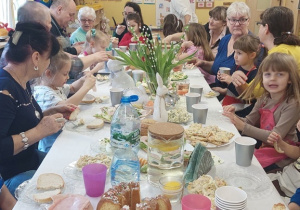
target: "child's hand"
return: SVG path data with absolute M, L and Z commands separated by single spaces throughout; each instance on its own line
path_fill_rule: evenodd
M 92 55 L 96 57 L 96 60 L 94 61 L 100 62 L 107 61 L 109 59 L 106 51 L 100 51 L 98 52 L 97 52 L 93 54 Z
M 232 77 L 230 75 L 226 74 L 220 74 L 220 79 L 218 79 L 222 82 L 226 82 L 224 83 L 230 84 L 232 81 Z
M 242 71 L 236 71 L 231 75 L 232 79 L 232 83 L 233 83 L 235 87 L 238 87 L 245 84 L 248 78 Z
M 223 111 L 226 112 L 235 113 L 235 107 L 233 105 L 229 105 L 227 106 L 223 106 Z
M 297 124 L 297 128 L 299 132 L 300 130 L 300 119 Z
M 72 45 L 72 48 L 73 46 L 76 50 L 78 56 L 82 51 L 83 49 L 83 44 L 86 42 L 78 42 Z
M 282 141 L 282 139 L 280 135 L 273 131 L 274 132 L 270 132 L 272 133 L 268 136 L 267 141 L 268 143 L 272 145 L 276 142 Z
M 93 88 L 95 86 L 96 82 L 96 78 L 91 74 L 87 74 L 85 77 L 85 79 L 82 87 L 87 88 L 89 90 Z
M 224 110 L 223 113 L 223 115 L 229 118 L 231 122 L 232 122 L 239 131 L 243 131 L 245 126 L 245 122 L 244 122 L 236 116 L 233 112 L 229 112 Z
M 117 48 L 118 47 L 119 39 L 115 37 L 112 37 L 111 40 L 112 46 L 113 48 Z
M 184 41 L 181 46 L 181 47 L 186 49 L 192 46 L 193 46 L 193 42 L 191 41 Z
M 213 90 L 220 93 L 220 94 L 225 95 L 227 92 L 227 88 L 215 87 L 213 87 L 212 90 Z

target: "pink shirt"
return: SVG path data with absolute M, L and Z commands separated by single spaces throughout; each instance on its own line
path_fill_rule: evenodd
M 197 53 L 193 56 L 199 59 L 204 60 L 204 52 L 202 47 L 201 46 L 197 47 L 193 45 L 191 47 L 187 48 L 186 53 L 191 54 L 193 54 L 195 52 Z M 201 72 L 204 76 L 204 77 L 206 80 L 208 84 L 210 84 L 215 83 L 215 76 L 210 74 L 202 69 L 203 68 L 198 67 Z

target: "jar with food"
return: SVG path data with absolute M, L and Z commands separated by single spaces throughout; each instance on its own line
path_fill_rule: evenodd
M 180 125 L 172 123 L 167 123 L 163 122 L 150 125 L 148 129 L 148 171 L 147 169 L 148 177 L 148 181 L 152 184 L 158 186 L 159 180 L 161 177 L 168 176 L 183 176 L 183 165 L 184 161 L 183 157 L 184 153 L 184 140 L 183 136 L 184 132 L 184 128 Z

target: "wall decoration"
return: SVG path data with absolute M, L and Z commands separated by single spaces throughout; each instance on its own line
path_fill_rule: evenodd
M 144 4 L 155 4 L 155 0 L 144 0 Z

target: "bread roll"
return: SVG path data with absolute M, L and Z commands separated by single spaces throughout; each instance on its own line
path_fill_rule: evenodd
M 38 177 L 37 184 L 37 189 L 40 190 L 40 189 L 44 190 L 48 190 L 59 189 L 64 187 L 64 181 L 62 177 L 60 175 L 52 173 L 44 173 L 46 174 L 42 174 Z
M 90 123 L 85 126 L 89 129 L 99 129 L 103 127 L 104 125 L 104 121 L 101 119 L 96 119 L 94 120 Z
M 92 95 L 90 94 L 86 94 L 82 100 L 81 103 L 90 104 L 94 102 L 95 102 L 96 98 Z
M 52 198 L 50 197 L 57 195 L 61 193 L 61 189 L 54 189 L 56 190 L 47 191 L 40 193 L 34 194 L 33 197 L 36 202 L 41 203 L 48 203 L 52 201 Z
M 285 205 L 281 203 L 277 203 L 279 204 L 274 204 L 272 210 L 286 210 Z
M 275 150 L 279 153 L 284 153 L 284 151 L 279 147 L 277 142 L 275 142 L 274 145 Z
M 75 121 L 77 119 L 77 115 L 78 115 L 80 111 L 79 107 L 78 107 L 70 114 L 69 119 L 71 121 Z

